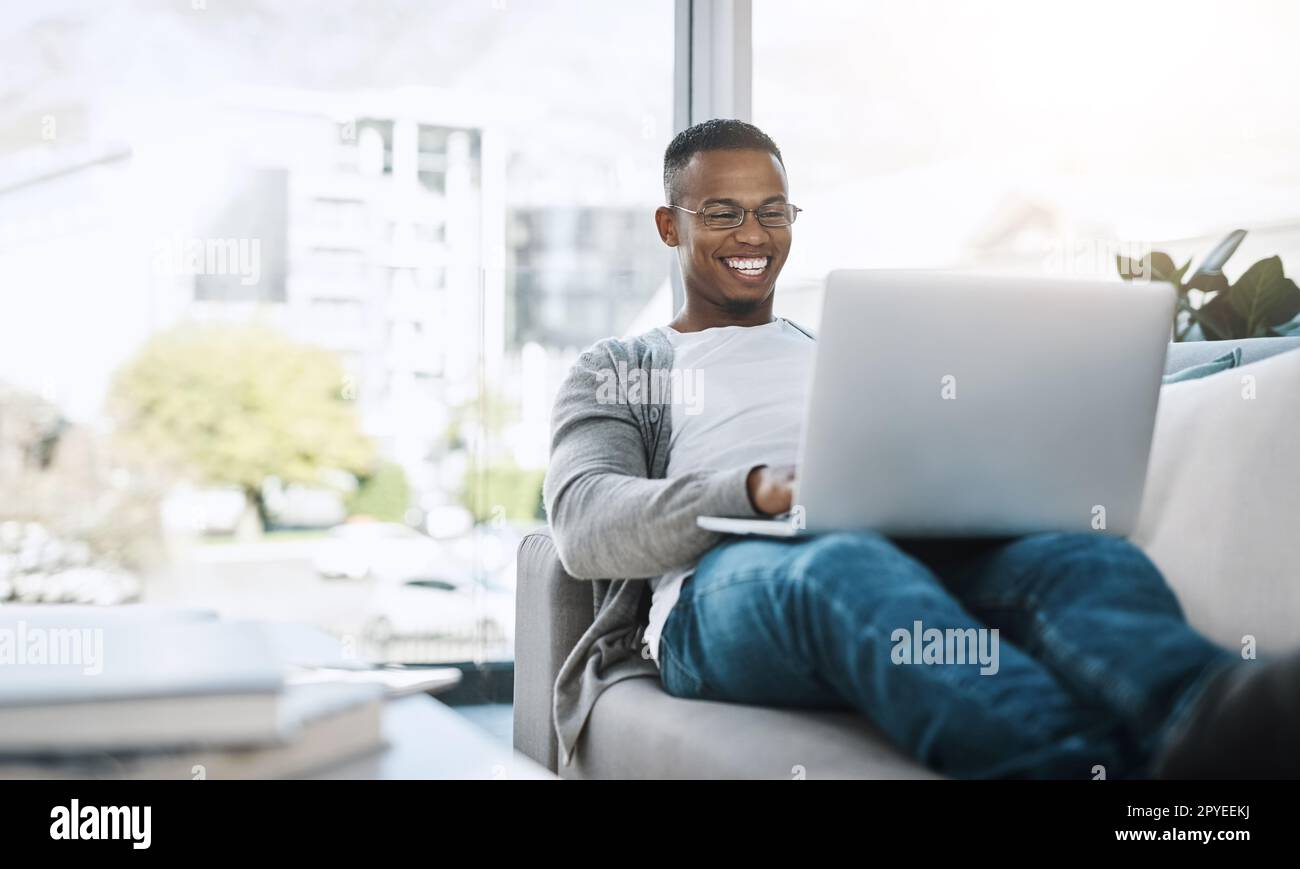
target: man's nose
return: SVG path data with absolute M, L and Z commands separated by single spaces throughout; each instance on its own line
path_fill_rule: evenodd
M 768 230 L 759 222 L 756 214 L 752 212 L 746 212 L 742 223 L 735 231 L 738 241 L 753 244 L 762 244 L 770 238 Z

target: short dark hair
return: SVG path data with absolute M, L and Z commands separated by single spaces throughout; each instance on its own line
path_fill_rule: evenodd
M 781 152 L 773 140 L 756 126 L 737 119 L 711 119 L 690 127 L 678 133 L 667 147 L 664 157 L 664 188 L 668 203 L 675 204 L 677 176 L 695 154 L 703 151 L 752 149 L 764 151 L 774 156 L 784 168 Z

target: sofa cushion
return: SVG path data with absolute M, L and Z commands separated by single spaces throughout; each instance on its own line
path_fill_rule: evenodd
M 572 765 L 559 770 L 564 777 L 599 779 L 621 778 L 642 779 L 666 778 L 813 779 L 873 778 L 890 779 L 938 777 L 894 750 L 860 714 L 852 710 L 820 710 L 786 709 L 677 698 L 665 692 L 656 678 L 633 678 L 617 683 L 603 693 L 591 712 Z
M 1192 341 L 1172 343 L 1167 349 L 1164 373 L 1169 374 L 1193 366 L 1208 362 L 1235 348 L 1241 348 L 1242 356 L 1239 365 L 1249 364 L 1279 353 L 1300 348 L 1300 336 L 1294 337 L 1272 337 L 1207 341 Z
M 1191 624 L 1228 648 L 1239 649 L 1245 634 L 1255 638 L 1260 655 L 1300 648 L 1300 458 L 1293 447 L 1300 424 L 1300 351 L 1277 354 L 1217 376 L 1166 386 L 1161 391 L 1140 520 L 1133 538 L 1163 572 L 1181 602 Z
M 1177 383 L 1209 376 L 1238 366 L 1242 364 L 1242 349 L 1235 346 L 1232 350 L 1208 362 L 1195 365 L 1164 375 L 1163 384 Z

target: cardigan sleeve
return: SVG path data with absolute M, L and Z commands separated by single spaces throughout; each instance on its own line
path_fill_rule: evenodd
M 557 551 L 568 574 L 580 579 L 653 577 L 696 561 L 722 537 L 695 525 L 698 515 L 716 515 L 752 518 L 760 515 L 754 508 L 747 492 L 747 478 L 752 466 L 695 472 L 668 479 L 649 479 L 650 448 L 628 403 L 617 400 L 617 378 L 626 375 L 629 365 L 618 341 L 611 339 L 597 344 L 577 360 L 557 395 L 552 417 L 551 457 L 542 491 Z

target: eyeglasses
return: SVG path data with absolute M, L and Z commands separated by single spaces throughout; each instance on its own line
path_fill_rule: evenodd
M 667 206 L 689 213 L 701 216 L 706 227 L 717 229 L 728 229 L 738 227 L 743 224 L 747 213 L 753 212 L 760 225 L 767 227 L 782 227 L 792 225 L 802 209 L 790 204 L 773 203 L 760 206 L 754 209 L 744 209 L 736 205 L 720 204 L 710 205 L 696 212 L 677 205 Z

